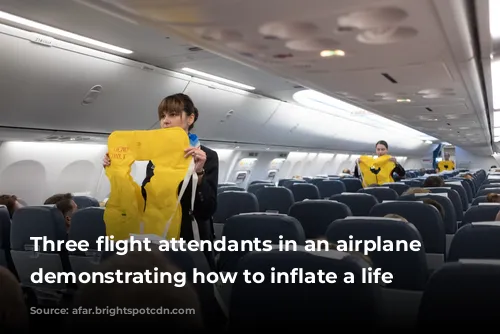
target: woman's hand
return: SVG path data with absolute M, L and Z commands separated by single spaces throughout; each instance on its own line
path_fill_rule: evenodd
M 391 161 L 395 163 L 397 163 L 397 162 L 396 158 L 392 157 L 391 156 L 390 161 Z
M 198 147 L 191 147 L 185 150 L 185 155 L 184 157 L 186 158 L 191 155 L 193 157 L 195 164 L 195 172 L 198 173 L 202 173 L 207 157 L 206 158 L 206 153 Z
M 110 166 L 111 165 L 111 161 L 108 153 L 106 153 L 103 159 L 103 167 L 105 168 Z

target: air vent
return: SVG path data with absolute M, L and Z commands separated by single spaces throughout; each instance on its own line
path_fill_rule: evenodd
M 258 153 L 256 152 L 250 152 L 249 155 L 249 157 L 257 157 L 258 155 Z
M 430 108 L 428 107 L 424 108 L 430 112 L 432 112 L 434 111 Z
M 398 83 L 390 74 L 386 73 L 381 73 L 382 77 L 383 76 L 389 81 L 394 84 L 397 84 Z
M 199 47 L 191 47 L 187 49 L 190 50 L 188 51 L 195 52 L 202 51 L 203 49 Z
M 287 158 L 288 154 L 286 153 L 282 153 L 278 155 L 280 156 L 278 157 L 283 158 Z
M 293 87 L 293 88 L 298 89 L 303 89 L 304 87 L 300 85 L 296 85 L 294 86 Z
M 43 142 L 86 142 L 94 140 L 90 137 L 79 136 L 71 137 L 73 136 L 57 135 L 53 135 L 43 138 L 39 139 L 36 141 Z

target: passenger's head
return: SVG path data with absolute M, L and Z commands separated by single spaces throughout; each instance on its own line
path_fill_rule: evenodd
M 158 113 L 161 128 L 181 127 L 187 132 L 191 130 L 198 118 L 198 110 L 189 96 L 179 93 L 167 97 L 162 100 L 158 108 Z
M 46 200 L 44 204 L 47 205 L 53 204 L 61 211 L 65 219 L 66 226 L 69 227 L 71 223 L 72 216 L 77 209 L 77 205 L 73 199 L 72 193 L 67 193 L 65 194 L 56 194 L 50 197 Z
M 87 315 L 79 314 L 70 317 L 68 329 L 79 333 L 100 328 L 104 322 L 117 333 L 127 330 L 145 330 L 145 323 L 151 328 L 164 328 L 173 333 L 184 333 L 200 332 L 204 328 L 198 296 L 188 277 L 161 252 L 152 246 L 153 251 L 131 251 L 121 256 L 115 255 L 102 262 L 96 270 L 100 272 L 109 273 L 121 272 L 134 273 L 157 272 L 159 278 L 164 276 L 164 282 L 158 281 L 149 283 L 141 283 L 132 278 L 127 282 L 107 284 L 100 282 L 85 284 L 79 289 L 74 298 L 74 307 L 89 309 L 111 309 L 124 308 L 140 310 L 153 309 L 154 313 L 139 313 L 134 316 L 116 312 L 114 316 L 106 315 Z M 161 309 L 167 311 L 179 310 L 178 314 L 157 312 Z M 172 281 L 168 281 L 171 276 Z
M 381 140 L 376 143 L 376 153 L 379 157 L 387 154 L 388 152 L 388 145 L 386 141 L 382 140 Z
M 486 198 L 487 198 L 487 202 L 496 203 L 500 203 L 500 195 L 495 193 L 489 193 Z
M 448 161 L 450 158 L 450 154 L 449 153 L 445 153 L 444 156 L 444 160 Z
M 418 193 L 430 193 L 430 190 L 427 189 L 414 187 L 409 189 L 402 194 L 402 196 L 411 195 Z
M 395 214 L 388 214 L 384 216 L 384 218 L 388 218 L 400 220 L 404 222 L 408 223 L 408 220 L 405 218 L 399 215 Z
M 347 174 L 351 174 L 351 171 L 350 170 L 346 168 L 347 169 L 343 169 L 342 173 Z
M 443 219 L 445 218 L 445 213 L 444 209 L 441 204 L 434 200 L 429 198 L 425 198 L 424 200 L 423 198 L 423 203 L 433 206 L 438 210 L 440 214 Z
M 437 176 L 429 176 L 424 182 L 423 186 L 432 188 L 435 187 L 443 187 L 445 186 L 445 182 L 444 181 L 441 177 Z
M 464 175 L 464 178 L 467 179 L 472 180 L 473 178 L 472 174 L 468 173 Z
M 4 205 L 6 206 L 8 211 L 9 211 L 10 218 L 12 218 L 15 211 L 23 206 L 15 195 L 0 195 L 0 205 Z
M 0 267 L 0 333 L 28 333 L 28 312 L 20 285 L 16 278 L 9 270 L 4 267 Z

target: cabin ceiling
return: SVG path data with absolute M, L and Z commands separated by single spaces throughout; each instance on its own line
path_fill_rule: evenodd
M 179 72 L 185 66 L 257 87 L 255 93 L 294 103 L 292 95 L 305 87 L 330 95 L 435 137 L 479 154 L 492 154 L 490 128 L 486 112 L 478 101 L 482 99 L 473 88 L 466 67 L 473 54 L 469 58 L 466 51 L 460 52 L 458 45 L 464 46 L 456 27 L 463 23 L 456 20 L 459 1 L 453 0 L 256 0 L 250 1 L 232 0 L 24 0 L 1 0 L 0 10 L 135 51 L 128 58 Z M 345 57 L 320 57 L 320 50 L 340 49 L 346 52 Z M 198 51 L 190 51 L 194 45 L 203 49 Z

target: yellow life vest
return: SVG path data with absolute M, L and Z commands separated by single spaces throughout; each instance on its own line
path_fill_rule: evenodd
M 189 140 L 185 131 L 180 128 L 165 129 L 144 131 L 115 131 L 108 138 L 108 152 L 112 164 L 105 170 L 110 182 L 111 190 L 104 214 L 104 219 L 108 236 L 113 235 L 115 240 L 124 240 L 129 238 L 131 234 L 150 234 L 169 239 L 179 239 L 182 216 L 182 210 L 179 204 L 183 193 L 193 173 L 194 165 L 192 157 L 184 158 L 184 150 L 189 147 Z M 145 187 L 147 195 L 147 203 L 146 207 L 141 191 L 141 187 L 135 182 L 130 174 L 132 164 L 136 161 L 146 161 L 151 160 L 154 167 L 154 175 Z M 180 194 L 178 194 L 178 186 L 184 180 Z
M 393 158 L 389 155 L 384 155 L 375 159 L 371 156 L 361 156 L 359 160 L 359 169 L 362 179 L 363 187 L 367 187 L 372 184 L 378 184 L 380 185 L 386 183 L 395 182 L 392 176 L 392 172 L 397 165 L 389 159 Z
M 455 164 L 453 161 L 449 160 L 447 161 L 443 160 L 439 162 L 438 161 L 437 167 L 438 165 L 439 172 L 446 171 L 451 171 L 455 169 Z

